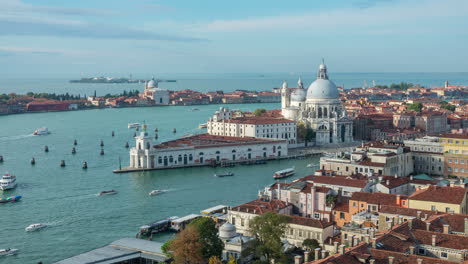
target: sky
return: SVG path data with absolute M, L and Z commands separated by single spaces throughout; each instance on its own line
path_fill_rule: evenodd
M 331 72 L 468 72 L 468 0 L 301 0 L 291 1 L 263 0 L 237 0 L 233 1 L 203 0 L 0 0 L 0 77 L 43 77 L 126 76 L 130 73 L 137 76 L 191 73 L 200 75 L 226 73 L 274 73 L 315 72 L 323 57 Z

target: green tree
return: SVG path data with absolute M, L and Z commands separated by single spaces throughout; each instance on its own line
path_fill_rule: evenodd
M 166 241 L 161 247 L 162 252 L 168 257 L 173 257 L 172 252 L 170 249 L 172 240 L 168 240 L 170 241 Z
M 313 250 L 320 247 L 320 246 L 319 242 L 315 239 L 305 239 L 302 244 L 303 248 L 309 250 L 311 252 L 313 252 Z
M 299 140 L 304 141 L 306 146 L 307 146 L 307 143 L 311 141 L 315 138 L 315 133 L 311 128 L 306 126 L 305 123 L 301 122 L 299 122 L 297 126 L 297 136 Z
M 266 109 L 256 109 L 253 113 L 255 116 L 259 116 L 263 115 L 266 111 Z
M 221 257 L 222 252 L 224 245 L 222 241 L 218 235 L 218 231 L 216 227 L 216 223 L 210 218 L 205 217 L 201 217 L 193 221 L 189 226 L 193 226 L 198 233 L 199 237 L 199 241 L 202 245 L 201 253 L 204 258 L 208 259 L 213 256 Z
M 408 110 L 412 110 L 417 112 L 421 112 L 421 111 L 423 107 L 422 103 L 418 102 L 408 105 Z
M 443 101 L 439 102 L 439 103 L 441 107 L 441 108 L 446 109 L 450 111 L 455 111 L 456 107 L 457 106 L 452 105 L 445 101 Z
M 269 264 L 272 260 L 276 260 L 282 258 L 283 254 L 282 244 L 281 239 L 284 235 L 289 217 L 287 216 L 271 212 L 268 212 L 252 219 L 250 225 L 250 232 L 255 239 L 255 255 L 258 257 L 263 257 Z

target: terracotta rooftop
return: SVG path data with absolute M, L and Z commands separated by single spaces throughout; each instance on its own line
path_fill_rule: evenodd
M 427 188 L 417 191 L 408 197 L 410 200 L 429 201 L 434 202 L 454 204 L 461 204 L 467 195 L 468 189 L 460 187 L 450 187 L 434 186 L 430 186 Z
M 356 192 L 354 192 L 350 200 L 358 201 L 362 201 L 366 202 L 370 204 L 389 205 L 397 205 L 397 198 L 398 196 L 394 194 L 378 193 Z M 404 195 L 400 195 L 400 199 L 405 199 L 408 197 Z
M 431 245 L 432 243 L 432 236 L 436 234 L 436 246 L 441 247 L 455 249 L 464 250 L 468 249 L 468 236 L 451 234 L 446 234 L 438 232 L 429 231 L 421 230 L 415 229 L 417 230 L 411 230 L 416 240 L 418 240 L 420 244 Z
M 418 211 L 422 212 L 421 213 L 421 217 L 425 218 L 426 216 L 431 217 L 432 215 L 436 215 L 440 213 L 433 211 L 416 209 L 399 207 L 400 206 L 386 205 L 382 205 L 379 211 L 380 213 L 397 215 L 408 216 L 417 217 Z
M 448 224 L 451 232 L 455 232 L 464 233 L 468 231 L 468 230 L 465 230 L 465 219 L 468 219 L 468 215 L 464 214 L 445 214 L 438 216 L 433 219 L 430 221 L 431 225 L 431 229 L 434 229 L 434 231 L 443 232 L 443 226 L 444 224 Z
M 255 214 L 259 215 L 262 214 L 269 212 L 273 212 L 278 213 L 280 210 L 292 205 L 287 205 L 286 202 L 280 201 L 282 200 L 275 200 L 277 199 L 269 201 L 255 200 L 236 206 L 231 208 L 231 211 L 237 211 Z
M 331 185 L 346 186 L 359 188 L 363 188 L 367 185 L 367 181 L 365 180 L 354 179 L 340 176 L 320 176 L 310 175 L 300 179 L 303 180 L 313 182 L 317 184 L 326 184 Z
M 294 121 L 282 118 L 262 117 L 240 117 L 238 118 L 237 118 L 225 120 L 226 123 L 248 124 L 268 124 L 287 123 L 295 123 Z
M 389 264 L 389 257 L 392 256 L 393 258 L 393 264 L 413 264 L 417 263 L 417 259 L 423 260 L 422 264 L 450 264 L 459 263 L 461 262 L 456 262 L 444 260 L 438 258 L 434 258 L 418 255 L 413 255 L 405 253 L 378 249 L 370 249 L 370 254 L 375 261 L 376 264 Z
M 294 224 L 300 225 L 313 227 L 320 228 L 322 229 L 333 225 L 333 223 L 319 220 L 311 218 L 306 217 L 294 216 L 290 216 L 289 219 L 289 223 Z
M 277 143 L 281 143 L 285 141 L 283 140 L 262 139 L 250 137 L 236 137 L 220 136 L 205 134 L 201 134 L 193 136 L 186 137 L 170 141 L 163 142 L 153 147 L 157 149 L 176 148 L 183 148 L 185 147 L 202 148 L 232 146 L 245 145 L 262 144 Z
M 468 134 L 444 134 L 439 137 L 443 138 L 447 138 L 462 139 L 468 139 Z

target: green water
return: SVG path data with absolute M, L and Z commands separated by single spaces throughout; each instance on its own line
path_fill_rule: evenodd
M 134 237 L 140 225 L 169 216 L 183 216 L 219 204 L 236 205 L 256 198 L 258 190 L 273 182 L 272 172 L 295 165 L 297 173 L 293 178 L 310 174 L 314 169 L 306 168 L 306 164 L 319 160 L 293 160 L 277 161 L 255 166 L 239 166 L 227 169 L 215 168 L 195 168 L 122 174 L 113 174 L 112 169 L 118 168 L 118 158 L 122 157 L 122 166 L 128 165 L 128 151 L 124 146 L 127 141 L 134 146 L 133 131 L 126 128 L 128 123 L 147 121 L 151 132 L 158 126 L 160 140 L 168 140 L 184 135 L 199 132 L 197 125 L 204 122 L 220 106 L 209 105 L 203 106 L 189 106 L 113 109 L 0 116 L 0 153 L 6 160 L 0 164 L 0 174 L 8 172 L 17 176 L 19 185 L 16 189 L 0 194 L 3 198 L 13 195 L 22 195 L 23 199 L 16 203 L 0 204 L 0 248 L 19 248 L 18 256 L 0 257 L 0 263 L 51 263 L 107 244 L 122 237 Z M 253 110 L 259 107 L 270 109 L 277 108 L 279 104 L 263 104 L 259 105 L 230 105 L 231 109 Z M 23 228 L 34 223 L 48 223 L 50 227 L 36 232 L 25 232 Z M 45 136 L 31 136 L 32 131 L 40 127 L 48 127 L 52 134 Z M 235 177 L 215 178 L 212 174 L 229 170 L 235 172 Z M 97 197 L 98 191 L 116 189 L 117 195 Z M 147 195 L 152 189 L 164 189 L 169 191 L 156 197 Z M 78 141 L 76 155 L 71 154 L 74 138 Z M 99 142 L 103 139 L 105 155 L 101 157 Z M 88 161 L 88 170 L 81 170 L 82 161 Z M 164 241 L 171 235 L 161 235 L 154 240 Z M 31 167 L 30 160 L 34 156 L 37 165 Z M 65 160 L 67 167 L 59 167 L 60 160 Z M 49 154 L 42 151 L 45 145 L 49 146 Z M 177 128 L 177 134 L 172 133 L 173 128 Z M 189 111 L 195 107 L 201 111 Z M 115 137 L 110 136 L 115 130 Z

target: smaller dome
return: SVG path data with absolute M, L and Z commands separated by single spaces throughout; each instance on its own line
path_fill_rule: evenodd
M 326 70 L 326 65 L 324 64 L 320 64 L 319 66 L 319 70 Z
M 301 102 L 306 100 L 306 95 L 307 93 L 305 89 L 298 88 L 294 90 L 291 95 L 291 99 L 292 101 L 296 101 Z
M 146 88 L 158 88 L 158 83 L 159 82 L 155 81 L 154 77 L 147 83 Z
M 286 80 L 284 80 L 282 85 L 282 89 L 287 89 L 288 88 L 288 84 L 287 84 Z
M 236 235 L 236 230 L 235 226 L 231 224 L 228 222 L 224 223 L 219 229 L 219 237 L 225 239 L 227 239 L 235 237 L 237 234 Z

